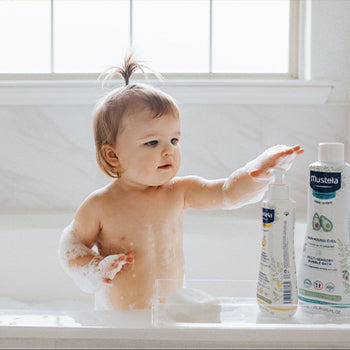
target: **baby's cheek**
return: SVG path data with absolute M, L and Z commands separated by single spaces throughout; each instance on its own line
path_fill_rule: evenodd
M 178 168 L 180 167 L 182 155 L 181 154 L 180 148 L 176 151 L 175 156 L 175 161 Z
M 140 157 L 134 158 L 129 167 L 129 174 L 134 178 L 138 178 L 143 177 L 149 175 L 153 171 L 154 173 L 154 167 L 152 161 L 148 158 L 150 157 L 144 157 Z

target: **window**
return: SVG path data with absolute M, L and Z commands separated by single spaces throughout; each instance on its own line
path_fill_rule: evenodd
M 50 77 L 69 76 L 70 78 L 97 75 L 109 67 L 120 63 L 128 47 L 133 45 L 138 56 L 162 73 L 181 74 L 246 76 L 295 77 L 295 68 L 296 47 L 294 39 L 296 35 L 297 0 L 114 0 L 0 0 L 0 43 L 2 50 L 0 61 L 0 73 L 2 77 L 27 74 Z

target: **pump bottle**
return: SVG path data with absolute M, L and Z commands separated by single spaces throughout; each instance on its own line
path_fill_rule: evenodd
M 262 214 L 263 234 L 260 265 L 257 288 L 257 299 L 261 312 L 266 315 L 279 318 L 288 318 L 293 316 L 297 309 L 298 300 L 294 246 L 295 202 L 291 199 L 289 186 L 284 181 L 284 171 L 274 170 L 275 182 L 270 185 L 266 196 L 262 203 Z
M 320 143 L 318 151 L 318 161 L 309 165 L 309 174 L 307 224 L 307 229 L 301 263 L 298 275 L 299 289 L 299 302 L 303 311 L 320 312 L 324 314 L 335 316 L 339 315 L 349 316 L 350 312 L 350 243 L 349 239 L 350 231 L 350 165 L 344 162 L 344 143 Z

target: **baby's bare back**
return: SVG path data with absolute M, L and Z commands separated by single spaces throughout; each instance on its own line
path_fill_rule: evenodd
M 111 286 L 107 290 L 108 298 L 114 309 L 139 309 L 150 308 L 154 291 L 154 286 L 156 279 L 183 279 L 184 265 L 182 230 L 182 221 L 184 209 L 183 198 L 173 186 L 164 186 L 150 190 L 146 193 L 125 193 L 118 191 L 107 193 L 103 202 L 103 216 L 101 220 L 101 230 L 96 243 L 102 257 L 109 255 L 132 252 L 135 264 L 124 265 L 122 270 L 116 275 Z

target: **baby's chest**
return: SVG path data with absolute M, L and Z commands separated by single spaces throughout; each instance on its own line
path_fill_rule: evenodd
M 100 235 L 98 242 L 99 248 L 103 250 L 106 255 L 119 253 L 136 252 L 142 255 L 145 251 L 149 255 L 156 255 L 160 252 L 167 252 L 182 247 L 182 220 L 179 218 L 173 218 L 166 220 L 163 218 L 158 218 L 159 220 L 152 221 L 148 220 L 141 220 L 139 217 L 137 221 L 123 222 L 120 220 L 111 220 L 104 228 Z

